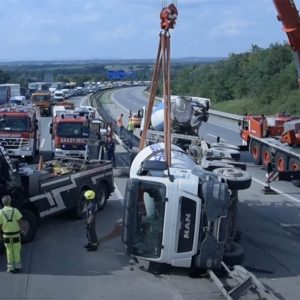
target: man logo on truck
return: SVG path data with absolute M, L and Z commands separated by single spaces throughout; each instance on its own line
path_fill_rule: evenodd
M 190 237 L 190 229 L 191 219 L 191 215 L 190 213 L 186 213 L 185 216 L 184 234 L 184 238 L 187 239 L 191 238 Z

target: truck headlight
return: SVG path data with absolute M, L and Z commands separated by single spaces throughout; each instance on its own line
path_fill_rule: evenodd
M 26 151 L 30 151 L 31 149 L 31 148 L 27 146 L 28 147 L 24 146 L 26 147 L 22 147 L 22 150 Z

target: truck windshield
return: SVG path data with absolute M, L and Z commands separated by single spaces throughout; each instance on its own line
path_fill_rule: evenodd
M 32 102 L 37 102 L 46 101 L 50 101 L 50 95 L 32 95 L 32 99 L 31 97 Z
M 22 105 L 22 100 L 9 100 L 10 105 L 11 104 Z
M 132 216 L 135 220 L 134 224 L 132 240 L 133 244 L 132 245 L 133 255 L 142 257 L 155 258 L 159 258 L 161 254 L 163 232 L 166 190 L 165 186 L 160 183 L 142 181 L 138 184 L 136 194 L 136 206 Z
M 86 126 L 81 123 L 60 123 L 58 126 L 57 131 L 57 135 L 61 137 L 72 137 L 85 138 L 89 137 L 89 127 Z
M 30 129 L 30 119 L 28 118 L 20 118 L 12 117 L 4 116 L 6 117 L 0 116 L 0 130 L 3 131 L 13 131 L 20 132 L 29 131 Z

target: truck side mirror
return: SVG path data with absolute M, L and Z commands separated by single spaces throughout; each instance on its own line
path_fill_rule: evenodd
M 238 126 L 241 126 L 242 125 L 242 121 L 240 119 L 238 122 Z
M 53 132 L 53 123 L 50 123 L 49 133 L 52 134 Z

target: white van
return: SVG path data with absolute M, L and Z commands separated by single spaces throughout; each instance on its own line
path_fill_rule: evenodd
M 28 105 L 28 101 L 27 101 L 25 96 L 14 96 L 10 98 L 8 102 L 9 104 L 17 106 L 24 106 Z
M 52 116 L 55 117 L 61 113 L 67 112 L 66 111 L 66 110 L 64 106 L 55 105 L 53 106 L 52 107 Z
M 54 100 L 58 101 L 62 101 L 65 100 L 66 96 L 65 98 L 65 92 L 61 90 L 56 90 L 54 94 Z

